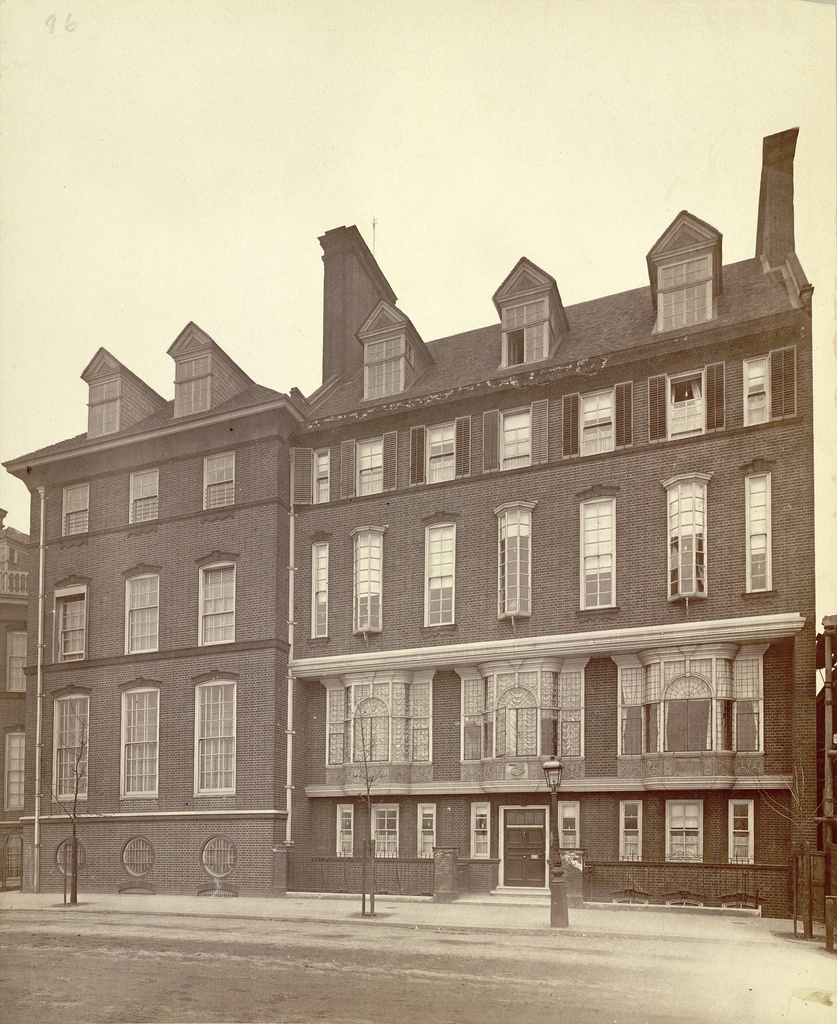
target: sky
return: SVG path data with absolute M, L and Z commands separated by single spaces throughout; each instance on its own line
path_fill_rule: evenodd
M 318 236 L 339 225 L 358 225 L 411 320 L 426 341 L 497 322 L 490 296 L 524 254 L 555 277 L 565 305 L 647 284 L 645 253 L 684 207 L 722 232 L 725 264 L 754 256 L 762 137 L 799 126 L 795 176 L 797 254 L 814 288 L 818 616 L 837 613 L 837 359 L 835 355 L 835 179 L 835 8 L 807 0 L 413 0 L 412 4 L 373 0 L 76 0 L 70 4 L 5 0 L 0 18 L 0 462 L 85 431 L 87 390 L 79 375 L 101 345 L 164 396 L 173 397 L 173 364 L 165 351 L 190 319 L 208 332 L 253 379 L 276 390 L 312 392 L 321 382 L 322 268 Z M 10 511 L 5 524 L 28 530 L 28 494 L 23 484 L 0 471 L 0 506 Z

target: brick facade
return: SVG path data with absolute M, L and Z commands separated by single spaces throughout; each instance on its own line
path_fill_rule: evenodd
M 766 139 L 756 258 L 722 267 L 720 232 L 683 210 L 648 253 L 649 286 L 564 308 L 552 276 L 522 258 L 493 295 L 500 323 L 427 343 L 420 338 L 355 227 L 324 234 L 323 386 L 307 399 L 256 386 L 199 328 L 189 324 L 169 350 L 177 365 L 175 404 L 144 390 L 148 418 L 52 446 L 7 464 L 31 488 L 33 537 L 46 507 L 44 664 L 30 628 L 26 730 L 45 735 L 40 807 L 28 782 L 23 821 L 27 886 L 61 887 L 56 852 L 70 825 L 52 793 L 55 701 L 81 694 L 89 701 L 89 786 L 78 830 L 86 851 L 81 885 L 126 891 L 281 893 L 286 848 L 292 888 L 357 888 L 362 844 L 371 835 L 365 778 L 369 774 L 382 891 L 424 892 L 433 883 L 432 845 L 455 852 L 460 890 L 545 886 L 549 799 L 540 762 L 557 751 L 565 763 L 559 824 L 573 870 L 584 861 L 587 898 L 709 903 L 748 901 L 775 915 L 786 913 L 786 867 L 792 843 L 811 832 L 815 795 L 797 780 L 814 777 L 814 606 L 811 291 L 792 248 L 792 168 L 796 131 Z M 126 696 L 139 688 L 159 694 L 158 780 L 152 794 L 125 798 Z M 235 688 L 235 780 L 222 752 L 213 763 L 218 792 L 202 793 L 195 767 L 201 746 L 195 696 L 216 683 L 221 738 Z M 153 649 L 127 654 L 126 586 L 139 576 L 159 581 L 159 631 Z M 235 573 L 235 627 L 220 643 L 201 644 L 208 580 L 228 588 Z M 157 514 L 131 522 L 131 473 L 158 470 Z M 218 506 L 205 508 L 205 459 L 234 453 L 235 472 Z M 63 488 L 88 484 L 87 528 L 67 534 Z M 145 388 L 102 349 L 85 372 L 92 385 L 110 376 Z M 63 602 L 84 597 L 87 613 L 83 640 L 66 636 Z M 34 749 L 28 745 L 27 780 L 34 779 Z M 62 660 L 64 643 L 83 647 Z

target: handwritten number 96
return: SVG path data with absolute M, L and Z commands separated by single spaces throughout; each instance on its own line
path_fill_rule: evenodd
M 71 32 L 75 30 L 77 26 L 75 22 L 72 19 L 72 15 L 68 13 L 64 29 L 67 31 Z M 51 34 L 53 33 L 57 20 L 56 15 L 52 15 L 46 19 L 45 24 L 48 27 Z

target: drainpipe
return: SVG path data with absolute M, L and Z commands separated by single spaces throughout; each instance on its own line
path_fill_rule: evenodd
M 294 715 L 294 677 L 291 663 L 293 656 L 295 599 L 294 594 L 295 572 L 295 520 L 294 505 L 291 504 L 289 514 L 288 602 L 288 634 L 287 707 L 286 747 L 286 807 L 287 813 L 285 835 L 285 844 L 290 844 L 292 840 L 293 759 Z
M 35 855 L 33 869 L 33 891 L 37 894 L 40 890 L 40 850 L 41 788 L 43 712 L 43 675 L 45 600 L 45 511 L 46 505 L 45 488 L 41 487 L 37 489 L 40 499 L 39 553 L 38 612 L 37 641 L 37 684 L 36 707 L 34 820 L 34 843 Z

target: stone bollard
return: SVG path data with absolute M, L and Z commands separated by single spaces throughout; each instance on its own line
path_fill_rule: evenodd
M 835 929 L 837 928 L 837 896 L 825 896 L 825 947 L 827 951 L 834 952 Z
M 433 902 L 451 902 L 457 899 L 459 894 L 458 861 L 458 847 L 433 847 L 434 861 L 434 887 Z

